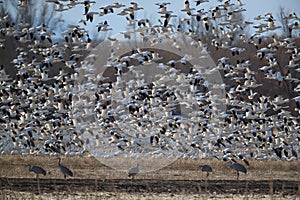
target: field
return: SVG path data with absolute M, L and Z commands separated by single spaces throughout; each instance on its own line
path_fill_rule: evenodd
M 200 160 L 180 159 L 168 166 L 160 170 L 146 173 L 140 173 L 133 180 L 128 177 L 126 171 L 116 171 L 104 165 L 96 159 L 84 157 L 62 157 L 63 164 L 69 167 L 74 173 L 74 177 L 65 179 L 63 177 L 57 166 L 56 157 L 45 157 L 28 156 L 26 157 L 5 155 L 0 157 L 0 178 L 0 199 L 200 199 L 271 199 L 276 198 L 295 199 L 300 198 L 300 188 L 299 190 L 300 179 L 299 172 L 300 168 L 299 161 L 286 162 L 280 161 L 250 161 L 247 174 L 241 174 L 238 181 L 235 172 L 228 167 L 228 163 L 217 160 Z M 47 175 L 39 178 L 39 189 L 35 174 L 29 173 L 28 168 L 29 163 L 41 166 L 47 170 Z M 205 173 L 200 172 L 199 165 L 204 164 L 210 164 L 213 168 L 213 173 L 207 178 Z

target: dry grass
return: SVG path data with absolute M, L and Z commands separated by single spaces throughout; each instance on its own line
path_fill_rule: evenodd
M 4 196 L 0 195 L 0 199 L 26 199 L 37 200 L 41 199 L 54 200 L 64 199 L 65 200 L 78 200 L 76 199 L 85 200 L 85 199 L 92 200 L 104 199 L 103 200 L 109 199 L 120 200 L 118 199 L 127 200 L 148 200 L 152 199 L 159 200 L 180 199 L 184 200 L 185 199 L 190 200 L 194 199 L 207 200 L 217 199 L 228 200 L 239 200 L 243 199 L 260 200 L 269 200 L 271 199 L 269 195 L 259 195 L 253 194 L 248 197 L 244 195 L 236 195 L 230 194 L 226 195 L 222 194 L 212 194 L 208 193 L 196 194 L 158 194 L 154 195 L 150 193 L 150 194 L 144 193 L 146 194 L 136 194 L 120 193 L 100 192 L 94 193 L 90 193 L 62 194 L 64 193 L 59 194 L 47 193 L 49 194 L 38 195 L 31 193 L 24 192 L 14 193 L 10 191 L 5 191 L 6 193 Z M 291 200 L 300 199 L 293 196 L 285 196 L 283 197 L 279 195 L 274 195 L 272 199 L 280 199 Z
M 247 179 L 250 180 L 267 180 L 272 179 L 295 180 L 299 180 L 300 178 L 299 174 L 300 170 L 299 160 L 288 162 L 277 160 L 264 160 L 266 161 L 249 160 L 250 166 L 245 165 L 248 170 Z M 182 173 L 190 171 L 199 171 L 199 166 L 202 164 L 210 164 L 213 168 L 213 174 L 208 178 L 232 179 L 229 175 L 234 173 L 229 167 L 226 162 L 215 159 L 189 160 L 191 159 L 180 159 L 175 162 L 166 168 L 161 171 L 168 169 L 178 171 L 178 173 Z M 241 175 L 241 179 L 245 176 Z
M 168 166 L 159 170 L 154 173 L 150 172 L 139 175 L 146 179 L 162 179 L 195 180 L 204 178 L 206 174 L 202 174 L 198 167 L 202 164 L 208 164 L 212 166 L 213 172 L 209 177 L 209 179 L 235 179 L 235 172 L 229 168 L 228 163 L 215 159 L 201 159 L 197 160 L 187 159 L 179 159 Z M 34 177 L 34 174 L 28 173 L 28 164 L 39 165 L 46 169 L 48 174 L 47 177 L 56 178 L 63 178 L 57 167 L 57 161 L 55 156 L 51 157 L 47 156 L 34 156 L 2 155 L 0 158 L 0 176 L 3 177 L 27 178 Z M 300 180 L 299 171 L 300 173 L 300 164 L 298 160 L 287 162 L 276 160 L 269 160 L 263 161 L 249 160 L 251 166 L 246 166 L 248 170 L 247 175 L 242 174 L 239 178 L 250 180 L 273 180 L 277 179 L 288 180 Z M 72 169 L 76 178 L 109 179 L 127 178 L 127 174 L 126 171 L 117 171 L 106 166 L 96 159 L 82 156 L 82 157 L 77 156 L 75 157 L 62 157 L 62 163 Z M 154 162 L 160 162 L 158 159 Z M 45 178 L 42 175 L 41 178 Z
M 298 191 L 295 191 L 296 196 L 287 196 L 274 191 L 273 184 L 273 180 L 291 180 L 300 181 L 299 172 L 300 168 L 299 161 L 286 162 L 274 160 L 262 161 L 249 160 L 251 166 L 247 166 L 248 171 L 247 175 L 241 174 L 239 179 L 247 181 L 238 189 L 242 192 L 238 194 L 224 194 L 210 193 L 210 187 L 206 180 L 206 173 L 202 174 L 199 168 L 200 164 L 210 164 L 213 168 L 213 172 L 208 178 L 208 180 L 235 180 L 237 175 L 229 168 L 228 163 L 215 159 L 208 160 L 208 159 L 195 160 L 189 159 L 179 159 L 168 166 L 157 171 L 155 173 L 151 172 L 137 175 L 137 178 L 142 179 L 171 180 L 199 180 L 199 184 L 195 186 L 199 194 L 189 194 L 184 191 L 177 193 L 168 193 L 160 194 L 154 193 L 150 185 L 145 184 L 146 194 L 135 193 L 137 194 L 121 192 L 112 182 L 111 188 L 113 188 L 112 192 L 103 192 L 99 191 L 99 187 L 104 180 L 127 179 L 127 173 L 123 171 L 116 171 L 104 165 L 96 159 L 82 156 L 70 157 L 66 157 L 62 156 L 62 163 L 73 170 L 75 178 L 80 179 L 94 179 L 94 185 L 88 185 L 84 192 L 72 191 L 72 187 L 64 186 L 63 191 L 55 186 L 54 192 L 38 195 L 35 188 L 32 188 L 32 192 L 18 192 L 11 188 L 7 190 L 0 188 L 0 199 L 275 199 L 280 198 L 291 199 L 300 198 L 300 182 L 298 186 Z M 56 156 L 51 157 L 47 156 L 32 156 L 2 155 L 0 158 L 0 177 L 15 178 L 35 178 L 34 174 L 28 172 L 27 166 L 30 164 L 38 165 L 44 167 L 48 173 L 46 177 L 40 176 L 41 179 L 45 178 L 50 179 L 63 178 L 57 166 Z M 249 192 L 248 183 L 254 180 L 262 180 L 269 181 L 269 194 L 263 195 Z M 284 190 L 284 184 L 281 189 Z

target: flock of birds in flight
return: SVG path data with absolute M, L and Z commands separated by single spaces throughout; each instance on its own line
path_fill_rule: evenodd
M 170 22 L 178 17 L 174 11 L 168 10 L 169 3 L 156 3 L 160 17 L 156 24 L 145 18 L 138 19 L 136 14 L 144 9 L 134 2 L 130 2 L 129 6 L 117 3 L 100 7 L 100 11 L 93 11 L 95 2 L 90 0 L 44 0 L 56 5 L 55 12 L 62 12 L 82 5 L 84 18 L 61 33 L 63 37 L 63 41 L 53 41 L 54 30 L 44 24 L 32 27 L 23 22 L 16 24 L 12 22 L 8 14 L 0 17 L 0 23 L 5 25 L 0 30 L 0 45 L 3 49 L 8 39 L 27 45 L 26 48 L 16 48 L 18 55 L 11 63 L 18 70 L 15 78 L 10 77 L 5 70 L 7 66 L 1 66 L 0 73 L 1 91 L 0 118 L 0 148 L 1 154 L 65 155 L 69 156 L 80 155 L 87 151 L 91 144 L 100 149 L 100 156 L 112 157 L 125 154 L 129 157 L 142 156 L 160 158 L 173 156 L 187 158 L 216 158 L 234 162 L 230 166 L 238 171 L 247 173 L 240 165 L 239 160 L 249 166 L 248 158 L 293 160 L 298 158 L 299 142 L 299 118 L 291 114 L 288 104 L 294 101 L 296 105 L 295 112 L 299 114 L 300 102 L 299 63 L 300 53 L 296 43 L 299 19 L 294 12 L 284 17 L 288 22 L 289 37 L 278 37 L 272 32 L 281 28 L 272 13 L 256 16 L 253 21 L 246 21 L 242 25 L 240 18 L 245 11 L 243 2 L 231 0 L 218 0 L 218 5 L 208 10 L 202 7 L 208 0 L 185 1 L 182 8 L 179 12 L 187 17 L 181 19 L 178 27 Z M 229 54 L 219 59 L 216 68 L 200 72 L 192 65 L 187 73 L 180 70 L 179 65 L 186 67 L 189 63 L 189 57 L 185 56 L 177 60 L 162 57 L 158 51 L 134 47 L 128 56 L 118 57 L 112 52 L 107 64 L 114 72 L 115 81 L 101 80 L 94 76 L 90 60 L 96 59 L 97 55 L 91 54 L 85 59 L 84 55 L 95 47 L 92 39 L 84 26 L 95 21 L 101 21 L 101 16 L 116 14 L 126 19 L 129 30 L 121 32 L 122 40 L 131 40 L 135 33 L 154 45 L 170 39 L 174 46 L 179 48 L 174 34 L 179 32 L 195 40 L 191 45 L 209 53 L 210 48 L 226 50 Z M 258 92 L 257 88 L 264 87 L 256 81 L 257 71 L 251 70 L 252 66 L 250 59 L 237 60 L 236 64 L 231 63 L 231 59 L 247 55 L 247 49 L 236 44 L 253 44 L 256 48 L 256 56 L 263 64 L 259 68 L 260 73 L 265 73 L 265 79 L 292 83 L 293 99 L 285 99 L 281 95 L 267 96 Z M 139 74 L 139 65 L 146 66 L 157 62 L 156 67 L 162 69 L 166 75 L 162 76 L 157 75 L 155 81 L 145 82 L 145 77 Z M 235 83 L 231 85 L 216 85 L 205 79 L 205 75 L 219 71 L 225 79 L 229 79 Z M 276 52 L 280 48 L 285 49 L 286 55 L 290 57 L 288 64 L 283 67 L 289 69 L 286 74 L 279 70 Z M 106 32 L 112 30 L 109 20 L 104 20 L 96 25 L 97 32 Z M 227 90 L 224 99 L 208 90 L 212 87 L 223 87 Z M 204 44 L 196 27 L 200 27 L 202 33 L 214 36 L 210 44 Z M 122 44 L 121 38 L 108 37 L 113 49 Z M 185 117 L 178 114 L 178 106 L 185 106 L 192 110 Z M 242 33 L 244 28 L 249 25 L 255 28 L 255 33 L 249 37 Z M 54 65 L 60 65 L 58 73 L 51 78 L 48 74 Z M 84 85 L 78 86 L 78 81 L 82 72 L 87 80 Z M 139 172 L 138 166 L 129 170 L 129 176 L 133 176 Z M 130 73 L 135 75 L 134 79 L 127 82 L 123 77 Z M 214 114 L 220 104 L 226 105 L 227 109 Z M 28 6 L 27 0 L 19 0 L 19 8 Z M 46 175 L 45 171 L 30 166 L 30 170 Z M 64 175 L 72 175 L 71 171 L 65 171 L 59 160 L 59 165 Z M 87 131 L 91 136 L 83 141 L 81 135 Z M 175 80 L 175 87 L 167 84 L 169 80 Z M 202 166 L 202 170 L 210 172 L 211 168 Z M 87 97 L 86 89 L 92 91 L 92 95 Z M 70 57 L 66 57 L 67 51 L 72 53 Z M 276 114 L 267 114 L 271 109 Z M 29 54 L 35 55 L 30 59 Z

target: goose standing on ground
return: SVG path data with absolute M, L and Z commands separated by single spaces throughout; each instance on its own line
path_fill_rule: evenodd
M 244 165 L 241 164 L 236 162 L 232 162 L 229 167 L 237 171 L 237 179 L 239 179 L 239 172 L 242 172 L 246 174 L 247 172 L 247 170 Z
M 201 165 L 200 168 L 202 172 L 207 172 L 207 178 L 209 176 L 209 172 L 212 172 L 212 167 L 210 165 L 204 164 L 205 165 Z
M 70 176 L 73 177 L 73 172 L 68 168 L 60 163 L 61 162 L 61 158 L 57 158 L 58 160 L 58 166 L 63 174 L 64 174 L 64 175 L 65 180 L 68 174 Z
M 139 168 L 139 164 L 137 164 L 136 167 L 133 167 L 129 169 L 128 173 L 128 177 L 132 177 L 133 180 L 134 178 L 134 176 L 138 174 L 140 170 Z

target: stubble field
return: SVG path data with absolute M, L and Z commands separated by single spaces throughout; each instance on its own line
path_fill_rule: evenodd
M 74 176 L 63 180 L 63 176 L 57 166 L 56 157 L 38 156 L 28 156 L 26 157 L 18 156 L 5 155 L 0 157 L 0 199 L 271 199 L 275 198 L 288 199 L 300 199 L 300 191 L 299 186 L 300 182 L 299 169 L 300 171 L 299 161 L 295 161 L 287 162 L 275 160 L 271 161 L 260 161 L 250 160 L 250 166 L 247 166 L 248 171 L 247 175 L 241 173 L 238 181 L 235 172 L 229 168 L 228 163 L 216 159 L 208 160 L 203 160 L 179 159 L 170 165 L 159 170 L 145 173 L 141 169 L 141 173 L 136 176 L 134 180 L 128 178 L 126 171 L 120 171 L 112 169 L 104 165 L 96 159 L 85 157 L 62 157 L 62 163 L 70 168 L 74 172 Z M 39 185 L 34 173 L 29 173 L 28 168 L 30 164 L 42 166 L 47 172 L 47 176 L 40 176 L 39 181 Z M 199 166 L 202 164 L 210 164 L 213 168 L 213 173 L 206 177 L 206 173 L 201 173 Z

